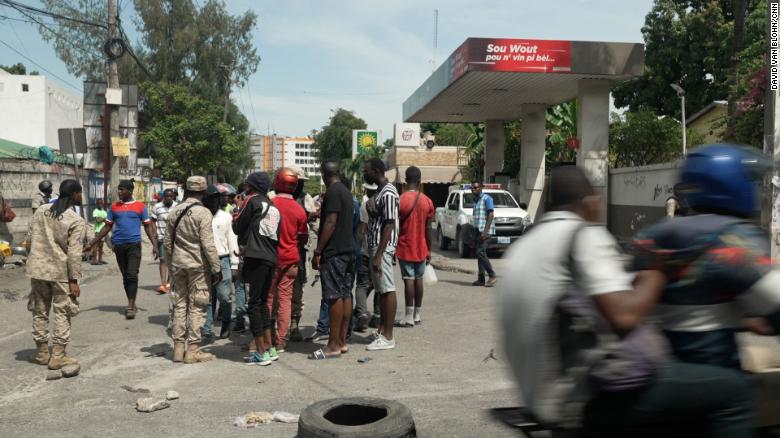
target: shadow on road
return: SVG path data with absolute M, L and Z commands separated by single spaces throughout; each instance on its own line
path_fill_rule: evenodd
M 460 286 L 465 286 L 472 287 L 472 281 L 465 281 L 459 280 L 448 279 L 444 280 L 439 280 L 440 283 L 448 283 Z
M 15 359 L 18 361 L 26 362 L 30 362 L 30 359 L 37 353 L 37 349 L 26 349 L 15 352 Z
M 168 326 L 169 318 L 169 314 L 162 314 L 160 315 L 153 315 L 148 317 L 148 322 L 152 324 L 155 324 L 160 325 L 166 327 Z
M 167 343 L 160 343 L 154 345 L 143 347 L 139 350 L 143 353 L 145 353 L 144 357 L 161 357 L 166 355 L 172 351 L 172 347 Z

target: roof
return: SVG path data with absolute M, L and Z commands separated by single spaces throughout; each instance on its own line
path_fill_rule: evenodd
M 623 43 L 513 39 L 469 38 L 403 103 L 403 119 L 407 122 L 483 122 L 487 120 L 515 120 L 520 118 L 522 105 L 532 103 L 552 105 L 568 101 L 578 96 L 578 82 L 583 79 L 602 79 L 612 81 L 622 81 L 641 75 L 644 69 L 644 45 L 637 43 Z
M 27 145 L 0 138 L 0 159 L 22 159 L 38 161 L 42 161 L 41 159 L 40 148 Z M 74 161 L 72 157 L 61 154 L 57 151 L 52 150 L 54 158 L 54 163 L 73 165 Z
M 447 183 L 445 184 L 459 183 L 463 178 L 461 170 L 455 166 L 416 166 L 421 170 L 422 183 Z M 400 166 L 386 171 L 386 176 L 390 182 L 400 183 L 405 181 L 405 175 L 406 169 L 411 166 Z
M 728 105 L 728 101 L 722 100 L 717 100 L 712 102 L 696 113 L 686 119 L 686 126 L 690 125 L 693 122 L 711 111 L 716 108 L 726 108 Z

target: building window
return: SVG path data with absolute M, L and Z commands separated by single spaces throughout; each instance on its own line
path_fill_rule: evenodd
M 22 91 L 24 92 L 28 92 L 29 90 L 29 84 L 23 83 L 22 84 Z

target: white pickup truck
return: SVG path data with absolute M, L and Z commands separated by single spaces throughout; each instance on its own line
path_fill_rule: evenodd
M 458 252 L 461 257 L 468 257 L 472 254 L 475 232 L 473 217 L 474 198 L 469 183 L 450 187 L 446 205 L 436 209 L 436 222 L 438 242 L 442 250 L 448 249 L 450 242 L 456 242 Z M 500 184 L 484 184 L 483 193 L 490 195 L 494 202 L 494 218 L 496 229 L 496 234 L 489 242 L 489 248 L 505 248 L 522 235 L 532 222 L 530 217 L 526 210 L 522 208 L 508 191 L 501 189 Z

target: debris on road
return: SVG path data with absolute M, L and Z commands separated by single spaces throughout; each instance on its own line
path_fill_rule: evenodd
M 250 412 L 243 416 L 237 417 L 234 420 L 234 425 L 238 427 L 247 428 L 254 428 L 264 424 L 268 424 L 272 422 L 277 422 L 290 424 L 298 422 L 300 416 L 284 411 L 276 411 L 272 413 L 264 411 L 260 411 L 256 412 Z
M 162 399 L 158 399 L 151 397 L 145 398 L 139 398 L 136 403 L 136 410 L 140 412 L 152 412 L 170 407 L 170 404 L 166 400 Z
M 238 427 L 251 428 L 256 427 L 260 425 L 269 423 L 273 421 L 273 416 L 271 413 L 263 411 L 258 412 L 250 412 L 243 416 L 237 417 L 234 420 L 234 425 Z
M 494 354 L 494 349 L 491 349 L 487 356 L 482 360 L 482 363 L 486 363 L 487 361 L 491 359 L 493 360 L 497 360 L 497 359 Z
M 63 377 L 61 371 L 59 370 L 51 370 L 46 373 L 46 379 L 47 381 L 60 379 Z
M 170 401 L 171 400 L 176 400 L 180 398 L 179 392 L 171 390 L 166 392 L 166 399 Z
M 300 416 L 288 412 L 282 411 L 275 411 L 273 414 L 273 421 L 284 423 L 297 423 Z
M 74 364 L 70 365 L 67 365 L 61 368 L 61 373 L 62 377 L 69 378 L 77 376 L 80 372 L 81 368 L 79 364 Z
M 357 360 L 357 362 L 362 363 L 366 363 L 372 360 L 372 357 L 365 357 Z

